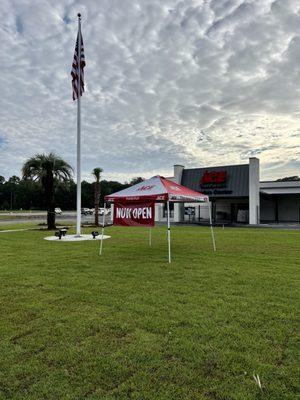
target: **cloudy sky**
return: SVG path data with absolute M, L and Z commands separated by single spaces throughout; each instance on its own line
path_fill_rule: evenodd
M 0 176 L 20 175 L 21 163 L 36 153 L 54 151 L 76 167 L 76 102 L 72 102 L 70 70 L 73 57 L 77 25 L 76 14 L 82 12 L 82 28 L 87 66 L 85 70 L 86 91 L 82 99 L 83 178 L 91 179 L 90 170 L 100 165 L 105 171 L 104 178 L 123 181 L 134 176 L 171 175 L 174 162 L 192 167 L 247 163 L 249 157 L 258 156 L 261 161 L 261 177 L 266 180 L 300 173 L 300 0 L 20 0 L 1 0 L 1 64 L 0 81 L 1 97 L 0 120 Z

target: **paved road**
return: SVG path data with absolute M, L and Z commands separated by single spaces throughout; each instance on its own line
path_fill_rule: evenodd
M 47 213 L 45 212 L 25 212 L 23 213 L 0 213 L 0 217 L 1 215 L 2 217 L 0 220 L 0 225 L 11 224 L 23 223 L 30 222 L 41 223 L 46 222 Z M 64 213 L 61 215 L 56 215 L 56 219 L 57 221 L 64 220 L 72 221 L 72 220 L 76 221 L 76 212 L 71 211 L 69 212 Z
M 2 212 L 1 211 L 0 216 L 13 217 L 23 217 L 27 218 L 42 217 L 46 217 L 47 213 L 46 211 L 42 211 L 38 212 L 33 211 L 31 212 Z M 66 211 L 61 214 L 62 215 L 57 215 L 57 217 L 64 216 L 76 216 L 76 211 Z
M 0 225 L 10 224 L 14 224 L 30 222 L 41 223 L 45 223 L 47 214 L 46 212 L 34 212 L 30 213 L 1 213 L 0 215 L 4 215 L 6 219 L 0 219 Z M 60 215 L 56 215 L 56 221 L 65 221 L 72 222 L 76 223 L 76 211 L 71 211 L 69 212 L 64 212 Z M 89 215 L 85 216 L 81 216 L 82 223 L 94 223 L 94 215 Z M 102 221 L 102 216 L 99 216 L 100 224 Z M 109 219 L 108 215 L 105 220 Z

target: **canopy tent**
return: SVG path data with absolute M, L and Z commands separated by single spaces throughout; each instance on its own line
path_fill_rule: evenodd
M 171 261 L 171 246 L 170 223 L 170 203 L 196 202 L 207 203 L 209 208 L 209 215 L 213 247 L 214 252 L 216 249 L 214 235 L 212 225 L 211 210 L 208 196 L 183 186 L 161 176 L 154 176 L 154 177 L 136 184 L 128 188 L 110 195 L 105 196 L 105 209 L 106 207 L 106 203 L 116 204 L 121 202 L 128 205 L 148 202 L 155 203 L 167 203 L 167 217 L 168 239 L 168 257 L 170 263 Z M 105 211 L 103 215 L 102 237 L 104 233 L 105 217 Z M 100 250 L 100 256 L 102 253 L 103 241 L 101 239 Z M 115 218 L 115 209 L 114 211 L 114 220 Z

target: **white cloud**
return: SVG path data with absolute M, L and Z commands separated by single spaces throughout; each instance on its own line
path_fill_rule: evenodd
M 76 104 L 71 101 L 70 67 L 73 56 L 76 33 L 76 13 L 81 12 L 83 16 L 83 34 L 87 64 L 85 71 L 86 91 L 82 99 L 83 172 L 84 178 L 90 178 L 90 171 L 98 165 L 105 169 L 104 177 L 125 180 L 136 175 L 149 176 L 159 173 L 168 175 L 172 170 L 172 164 L 179 163 L 194 167 L 198 166 L 246 162 L 248 157 L 257 156 L 261 159 L 263 177 L 268 179 L 290 174 L 299 174 L 300 144 L 299 127 L 300 80 L 300 0 L 163 0 L 113 0 L 75 2 L 71 0 L 2 0 L 0 6 L 1 18 L 2 67 L 0 78 L 0 87 L 2 100 L 0 126 L 0 174 L 7 176 L 19 174 L 23 162 L 35 153 L 54 151 L 76 166 Z

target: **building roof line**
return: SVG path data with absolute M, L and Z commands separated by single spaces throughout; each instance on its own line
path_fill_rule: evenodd
M 196 170 L 203 169 L 220 168 L 236 167 L 247 166 L 249 166 L 249 164 L 235 164 L 233 165 L 226 165 L 210 166 L 212 167 L 208 166 L 202 167 L 188 168 L 184 168 L 183 172 L 184 171 Z

